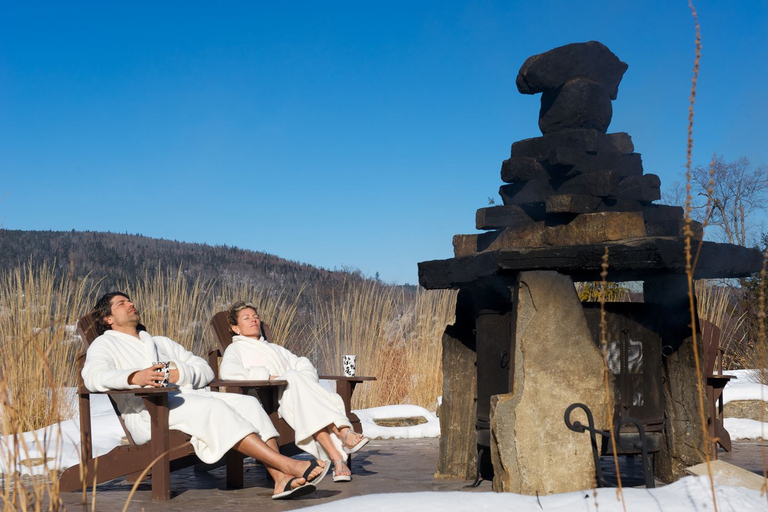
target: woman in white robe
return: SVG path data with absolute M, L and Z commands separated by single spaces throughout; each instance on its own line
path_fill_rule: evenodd
M 289 382 L 279 397 L 279 414 L 295 430 L 296 446 L 316 457 L 329 458 L 333 463 L 333 481 L 338 482 L 351 481 L 351 473 L 346 464 L 347 454 L 356 452 L 370 440 L 361 434 L 354 432 L 346 415 L 343 401 L 339 395 L 330 392 L 320 385 L 316 369 L 307 358 L 298 356 L 281 346 L 267 342 L 262 335 L 260 319 L 254 306 L 244 302 L 238 302 L 230 308 L 228 318 L 234 341 L 226 350 L 220 366 L 220 374 L 223 379 L 244 380 L 256 380 L 279 379 Z

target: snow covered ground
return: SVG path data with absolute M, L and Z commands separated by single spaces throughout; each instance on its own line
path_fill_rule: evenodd
M 739 400 L 753 400 L 768 401 L 768 386 L 759 384 L 755 370 L 735 370 L 733 371 L 725 371 L 724 374 L 737 377 L 736 379 L 732 379 L 724 389 L 723 398 L 724 403 Z M 766 439 L 768 432 L 768 424 L 749 419 L 737 418 L 724 418 L 724 425 L 732 440 L 749 439 Z
M 544 510 L 561 511 L 579 510 L 609 512 L 625 510 L 614 489 L 599 489 L 595 493 L 591 490 L 538 497 L 504 493 L 421 492 L 415 493 L 378 494 L 356 497 L 307 508 L 313 510 L 361 509 L 370 512 L 397 510 L 401 512 L 440 509 L 453 512 L 465 511 L 474 512 L 489 510 L 513 510 L 520 512 Z M 624 489 L 624 497 L 627 511 L 714 511 L 708 477 L 685 477 L 673 484 L 655 489 Z M 79 424 L 75 418 L 60 424 L 23 435 L 25 449 L 21 451 L 19 459 L 35 459 L 41 462 L 47 457 L 49 462 L 20 467 L 23 472 L 40 474 L 53 467 L 62 469 L 78 463 Z M 439 421 L 432 413 L 420 407 L 409 405 L 397 405 L 355 411 L 360 417 L 365 435 L 380 438 L 414 438 L 439 436 Z M 120 442 L 123 435 L 120 425 L 106 396 L 94 394 L 91 398 L 94 452 L 98 455 L 106 453 Z M 739 487 L 716 485 L 718 511 L 724 512 L 768 510 L 768 498 L 755 491 Z M 758 384 L 748 371 L 728 372 L 739 377 L 725 388 L 725 401 L 738 400 L 768 400 L 768 387 Z M 726 426 L 733 439 L 756 438 L 768 426 L 749 420 L 726 419 Z M 376 425 L 375 419 L 422 416 L 428 420 L 425 424 L 408 427 L 384 427 Z M 5 439 L 1 446 L 0 470 L 6 463 L 10 439 Z

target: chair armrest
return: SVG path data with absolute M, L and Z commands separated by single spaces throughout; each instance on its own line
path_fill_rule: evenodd
M 326 375 L 320 375 L 318 379 L 326 380 L 345 381 L 359 383 L 367 381 L 374 381 L 378 379 L 376 377 L 364 376 L 352 376 Z
M 278 379 L 272 380 L 237 380 L 215 379 L 208 384 L 212 388 L 216 387 L 239 388 L 247 389 L 256 388 L 278 387 L 288 385 L 287 381 Z
M 276 411 L 278 407 L 278 392 L 280 388 L 288 384 L 286 380 L 232 380 L 216 379 L 209 384 L 212 390 L 226 388 L 226 392 L 240 394 L 246 394 L 252 390 L 256 390 L 259 399 L 264 409 L 268 414 Z

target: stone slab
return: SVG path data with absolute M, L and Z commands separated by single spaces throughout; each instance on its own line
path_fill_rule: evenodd
M 570 223 L 559 226 L 548 227 L 544 233 L 542 239 L 544 244 L 555 246 L 595 244 L 611 241 L 645 237 L 645 223 L 641 213 L 635 212 L 604 212 L 600 213 L 584 214 L 575 217 Z
M 547 229 L 544 222 L 540 221 L 516 228 L 505 228 L 485 233 L 466 235 L 455 235 L 453 240 L 454 250 L 454 256 L 458 258 L 484 252 L 516 247 L 534 247 L 543 245 L 543 236 Z
M 601 197 L 605 197 L 614 195 L 620 182 L 620 175 L 616 172 L 608 170 L 595 172 L 571 174 L 566 180 L 561 183 L 555 183 L 554 187 L 557 193 L 562 194 L 568 194 L 589 195 Z
M 506 183 L 513 183 L 522 181 L 539 180 L 545 180 L 549 178 L 547 171 L 537 159 L 529 157 L 512 157 L 502 162 L 501 175 L 502 181 Z
M 572 276 L 577 281 L 591 281 L 600 279 L 602 258 L 605 248 L 609 248 L 609 281 L 641 281 L 650 277 L 684 273 L 686 264 L 684 241 L 671 237 L 648 237 L 614 243 L 560 247 L 548 247 L 486 252 L 474 256 L 419 262 L 419 283 L 427 289 L 458 288 L 485 276 L 500 275 L 509 275 L 526 270 L 555 270 Z M 696 279 L 727 278 L 746 277 L 762 268 L 763 257 L 761 251 L 728 244 L 703 242 L 699 259 L 694 275 Z
M 641 176 L 632 176 L 624 178 L 618 185 L 615 192 L 616 196 L 627 199 L 648 202 L 659 200 L 661 197 L 660 184 L 661 186 L 660 178 L 654 174 L 645 174 Z
M 605 134 L 593 129 L 576 129 L 545 134 L 544 136 L 520 140 L 511 145 L 511 157 L 527 157 L 542 160 L 548 160 L 551 151 L 559 147 L 565 147 L 591 153 L 622 153 L 621 148 L 625 149 L 626 141 L 623 136 L 616 137 L 612 134 Z M 615 145 L 618 139 L 622 146 Z
M 613 143 L 614 147 L 618 150 L 620 154 L 626 154 L 633 153 L 635 149 L 630 135 L 625 132 L 615 132 L 608 135 Z
M 520 205 L 530 203 L 544 203 L 549 196 L 554 194 L 554 190 L 548 180 L 535 180 L 531 181 L 523 182 L 500 186 L 499 193 L 504 205 Z
M 541 98 L 541 105 L 538 122 L 540 130 L 544 134 L 573 129 L 594 129 L 602 133 L 606 133 L 612 117 L 612 108 L 610 95 L 605 87 L 599 83 L 587 78 L 579 77 L 568 80 L 561 88 L 544 91 Z
M 553 165 L 571 166 L 570 172 L 586 173 L 600 171 L 615 171 L 620 177 L 639 176 L 643 175 L 642 159 L 640 153 L 632 153 L 623 155 L 619 153 L 600 152 L 595 154 L 588 153 L 577 149 L 565 147 L 558 147 L 549 154 L 549 163 Z
M 495 229 L 507 227 L 522 227 L 533 223 L 534 221 L 525 210 L 518 205 L 507 205 L 505 206 L 497 206 L 479 209 L 476 211 L 476 228 L 480 230 Z
M 557 194 L 549 197 L 546 201 L 546 210 L 548 214 L 563 213 L 569 213 L 578 214 L 595 212 L 601 203 L 600 198 L 590 195 L 564 194 Z
M 757 491 L 761 491 L 765 482 L 763 477 L 722 460 L 710 461 L 710 467 L 708 468 L 706 463 L 699 464 L 690 467 L 685 470 L 686 473 L 697 476 L 709 476 L 711 468 L 713 482 L 719 485 L 743 487 Z

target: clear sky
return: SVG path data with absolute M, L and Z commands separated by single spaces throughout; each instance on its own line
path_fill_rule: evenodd
M 500 167 L 514 141 L 540 135 L 537 124 L 539 97 L 518 94 L 515 75 L 527 57 L 572 42 L 599 40 L 630 66 L 621 83 L 610 130 L 630 132 L 646 172 L 661 175 L 663 188 L 678 179 L 685 162 L 687 113 L 694 55 L 694 24 L 686 1 L 505 1 L 267 2 L 254 1 L 0 2 L 0 226 L 8 229 L 108 231 L 258 250 L 331 269 L 350 266 L 393 283 L 417 283 L 417 261 L 452 257 L 452 235 L 474 232 L 475 211 L 499 196 Z M 696 106 L 694 163 L 707 164 L 715 150 L 729 160 L 747 155 L 756 166 L 768 162 L 766 86 L 768 82 L 768 0 L 724 1 L 696 1 L 703 45 Z

